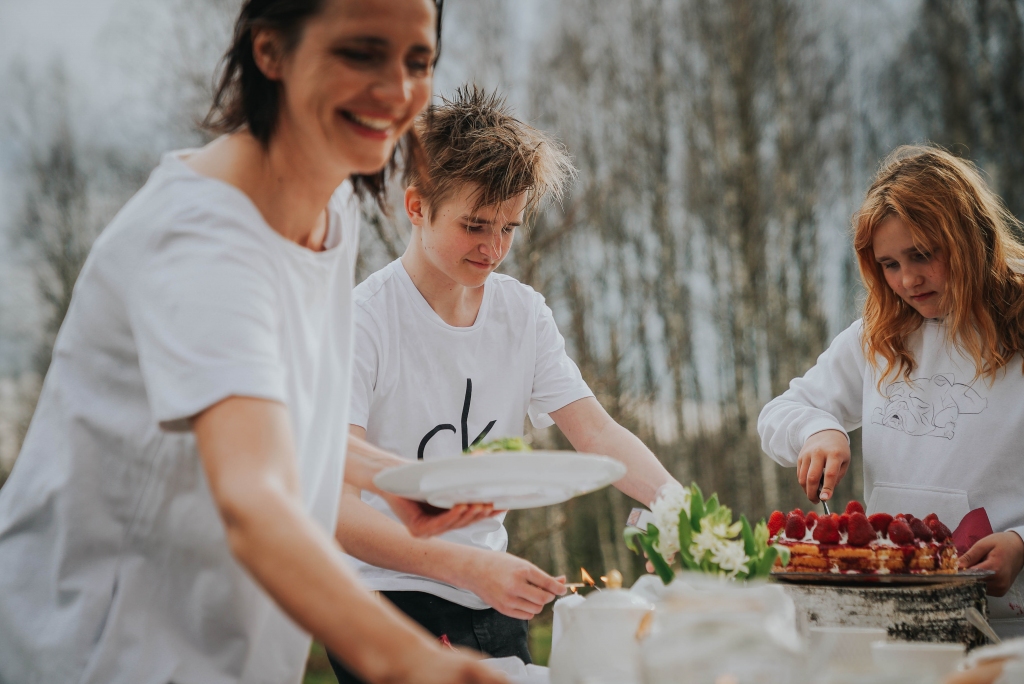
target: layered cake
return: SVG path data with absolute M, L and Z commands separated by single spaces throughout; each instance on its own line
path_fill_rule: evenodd
M 768 526 L 772 544 L 787 548 L 791 557 L 787 567 L 776 562 L 775 572 L 802 572 L 863 574 L 868 573 L 887 574 L 891 573 L 948 574 L 957 572 L 958 557 L 949 530 L 933 513 L 920 520 L 909 514 L 890 515 L 882 512 L 866 516 L 861 502 L 851 501 L 843 514 L 820 515 L 812 511 L 805 513 L 798 508 L 787 515 L 777 510 L 769 517 Z

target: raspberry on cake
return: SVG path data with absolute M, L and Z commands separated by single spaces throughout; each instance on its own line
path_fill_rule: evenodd
M 933 513 L 920 520 L 909 514 L 889 515 L 881 512 L 866 517 L 862 503 L 851 500 L 843 514 L 819 515 L 812 511 L 805 514 L 799 508 L 787 515 L 774 511 L 769 520 L 770 543 L 786 547 L 791 555 L 789 565 L 784 567 L 777 561 L 775 572 L 805 572 L 859 574 L 889 574 L 893 573 L 938 574 L 956 573 L 957 554 L 948 528 Z

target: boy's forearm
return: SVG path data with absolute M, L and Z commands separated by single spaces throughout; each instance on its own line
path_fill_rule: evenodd
M 417 538 L 411 535 L 406 527 L 383 514 L 361 500 L 357 491 L 346 486 L 339 512 L 336 537 L 345 552 L 371 565 L 430 578 L 459 587 L 467 565 L 471 560 L 473 549 L 454 543 L 434 538 Z
M 658 492 L 664 485 L 677 482 L 655 456 L 638 437 L 613 421 L 594 437 L 595 448 L 601 449 L 593 453 L 599 453 L 612 457 L 626 465 L 628 471 L 626 476 L 614 485 L 622 492 L 641 503 L 651 507 L 657 497 Z
M 577 451 L 608 456 L 620 461 L 627 467 L 627 475 L 615 485 L 619 490 L 645 505 L 652 505 L 660 488 L 676 481 L 640 439 L 614 421 L 593 396 L 576 401 L 550 414 L 553 419 Z

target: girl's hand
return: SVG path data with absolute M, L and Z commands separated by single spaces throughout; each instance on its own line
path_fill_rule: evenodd
M 843 432 L 836 430 L 825 430 L 811 435 L 805 442 L 799 454 L 797 463 L 799 484 L 803 487 L 810 501 L 816 504 L 823 500 L 829 500 L 837 484 L 847 472 L 851 458 L 849 440 Z M 818 494 L 818 483 L 824 471 L 824 480 L 819 500 Z
M 998 597 L 1005 595 L 1024 567 L 1024 540 L 1014 532 L 1002 532 L 989 535 L 976 542 L 959 560 L 960 567 L 984 570 L 993 570 L 996 574 L 987 580 L 987 594 Z
M 552 577 L 531 563 L 508 553 L 475 549 L 469 549 L 468 561 L 465 565 L 464 577 L 458 585 L 467 588 L 500 613 L 513 618 L 528 620 L 541 612 L 545 605 L 566 592 L 564 577 Z

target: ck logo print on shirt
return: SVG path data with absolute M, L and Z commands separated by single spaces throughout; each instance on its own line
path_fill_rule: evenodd
M 987 407 L 987 399 L 982 397 L 970 386 L 955 382 L 954 374 L 937 374 L 929 378 L 922 378 L 891 383 L 886 389 L 886 400 L 884 408 L 875 408 L 870 422 L 903 431 L 912 436 L 934 436 L 949 439 L 954 437 L 957 422 L 961 414 L 979 414 Z
M 471 443 L 468 439 L 468 419 L 472 394 L 472 380 L 467 378 L 465 397 L 461 420 L 461 426 L 462 448 L 465 453 L 471 446 L 475 446 L 482 442 L 495 424 L 497 420 L 491 420 L 482 431 Z M 448 431 L 457 432 L 455 426 L 450 424 L 440 424 L 429 430 L 419 443 L 417 455 L 418 460 L 424 460 L 424 451 L 431 438 L 441 431 Z

